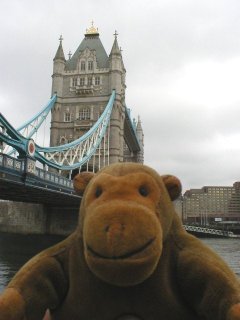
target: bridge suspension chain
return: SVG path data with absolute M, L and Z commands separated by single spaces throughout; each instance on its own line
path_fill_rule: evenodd
M 82 136 L 74 141 L 63 145 L 51 147 L 42 147 L 34 143 L 33 139 L 30 139 L 40 126 L 47 114 L 47 110 L 39 113 L 40 118 L 35 117 L 17 130 L 13 128 L 9 122 L 0 113 L 0 127 L 3 128 L 0 132 L 0 140 L 18 151 L 21 158 L 28 155 L 41 163 L 45 166 L 52 167 L 59 170 L 69 171 L 80 168 L 84 165 L 91 166 L 95 165 L 99 170 L 102 164 L 103 166 L 109 163 L 109 148 L 110 120 L 115 98 L 115 90 L 113 90 L 107 105 L 97 122 L 91 127 L 91 129 Z M 56 100 L 56 96 L 54 96 L 48 105 L 48 113 Z M 18 130 L 25 130 L 27 133 L 27 137 L 23 136 Z M 36 120 L 38 124 L 33 124 Z M 27 130 L 31 127 L 30 132 Z
M 32 138 L 35 133 L 37 136 L 37 133 L 42 124 L 46 119 L 50 111 L 53 107 L 56 101 L 57 97 L 55 93 L 44 108 L 33 117 L 18 128 L 17 127 L 17 132 L 23 136 L 24 137 L 28 139 Z M 3 152 L 9 155 L 12 155 L 17 151 L 8 145 L 6 145 Z
M 101 163 L 106 164 L 106 155 L 108 164 L 109 164 L 109 131 L 110 119 L 113 106 L 115 98 L 115 91 L 113 90 L 112 94 L 106 107 L 104 111 L 98 120 L 89 131 L 78 139 L 72 142 L 63 145 L 52 147 L 41 147 L 36 144 L 36 152 L 35 156 L 37 160 L 48 166 L 53 167 L 60 170 L 71 170 L 82 167 L 85 164 L 89 163 L 89 161 L 95 162 L 97 156 L 98 158 L 98 168 L 101 167 Z

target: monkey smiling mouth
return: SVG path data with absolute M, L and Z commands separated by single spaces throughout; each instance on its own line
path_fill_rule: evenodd
M 125 259 L 130 258 L 130 257 L 139 253 L 143 251 L 147 248 L 154 242 L 155 238 L 153 238 L 149 240 L 149 241 L 139 248 L 132 251 L 128 253 L 118 256 L 110 256 L 110 257 L 102 255 L 93 250 L 88 244 L 87 246 L 87 250 L 93 255 L 99 258 L 112 260 Z

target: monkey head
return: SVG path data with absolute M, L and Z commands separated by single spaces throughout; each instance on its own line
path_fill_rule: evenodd
M 118 163 L 104 168 L 96 174 L 83 172 L 74 177 L 74 190 L 79 194 L 84 193 L 80 208 L 80 216 L 78 230 L 82 236 L 84 248 L 84 255 L 88 266 L 95 276 L 108 283 L 119 286 L 132 286 L 140 283 L 147 279 L 155 270 L 161 256 L 163 244 L 168 234 L 173 219 L 174 211 L 172 203 L 179 195 L 181 191 L 181 185 L 178 179 L 173 176 L 161 176 L 152 169 L 144 165 L 131 163 Z

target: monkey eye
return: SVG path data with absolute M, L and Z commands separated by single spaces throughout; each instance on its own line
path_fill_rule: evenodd
M 95 191 L 95 194 L 96 198 L 100 197 L 102 193 L 103 192 L 101 187 L 99 186 L 98 186 Z
M 140 195 L 144 197 L 147 197 L 149 193 L 149 191 L 147 187 L 145 186 L 140 186 L 138 190 Z

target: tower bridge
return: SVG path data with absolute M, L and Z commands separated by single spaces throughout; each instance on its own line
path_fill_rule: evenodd
M 57 203 L 63 208 L 71 206 L 77 208 L 81 199 L 74 193 L 71 179 L 77 172 L 86 170 L 95 172 L 112 163 L 128 161 L 144 163 L 144 137 L 140 117 L 136 120 L 131 118 L 130 111 L 125 102 L 126 80 L 126 71 L 123 61 L 122 52 L 119 48 L 117 35 L 115 31 L 113 44 L 109 56 L 106 52 L 100 39 L 98 30 L 93 25 L 87 30 L 83 39 L 73 55 L 69 54 L 69 59 L 65 58 L 62 35 L 53 61 L 52 92 L 50 100 L 37 114 L 18 128 L 14 128 L 4 116 L 0 113 L 0 200 L 18 201 L 43 204 L 50 207 Z M 51 114 L 50 141 L 50 146 L 41 146 L 35 141 L 35 137 L 49 114 Z
M 126 71 L 123 61 L 122 54 L 118 44 L 117 34 L 115 31 L 113 44 L 109 56 L 106 52 L 100 39 L 98 30 L 92 25 L 86 32 L 84 38 L 73 55 L 69 54 L 69 59 L 65 58 L 62 35 L 53 62 L 52 89 L 51 98 L 43 108 L 34 116 L 16 129 L 10 123 L 0 112 L 0 231 L 39 233 L 69 234 L 76 225 L 78 208 L 81 199 L 74 192 L 71 178 L 79 171 L 92 170 L 94 173 L 110 163 L 129 161 L 143 163 L 144 157 L 144 137 L 140 117 L 137 121 L 131 118 L 130 110 L 127 106 L 125 99 L 126 83 Z M 35 138 L 40 128 L 51 112 L 50 147 L 42 146 L 35 142 Z M 215 229 L 186 225 L 185 229 L 190 232 L 221 236 L 226 236 L 223 232 Z M 1 208 L 2 200 L 10 200 L 14 203 L 23 202 L 35 205 L 10 208 L 12 203 L 5 203 Z M 230 232 L 228 236 L 233 236 Z

